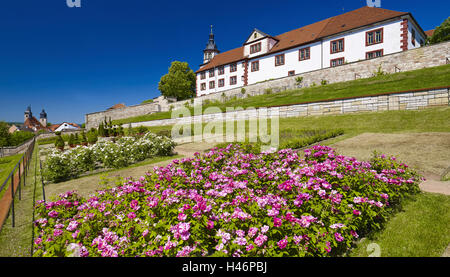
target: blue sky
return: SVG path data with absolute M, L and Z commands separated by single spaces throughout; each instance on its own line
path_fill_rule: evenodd
M 194 72 L 202 62 L 202 51 L 207 43 L 210 24 L 214 25 L 214 33 L 219 50 L 226 51 L 240 46 L 255 27 L 270 35 L 277 35 L 341 13 L 359 8 L 366 5 L 366 0 L 267 1 L 263 0 L 251 1 L 174 1 L 124 0 L 81 0 L 82 8 L 68 8 L 65 0 L 2 0 L 0 6 L 0 120 L 22 122 L 26 106 L 31 105 L 35 116 L 39 117 L 40 110 L 45 107 L 49 122 L 58 123 L 65 121 L 83 123 L 85 114 L 106 109 L 118 103 L 129 105 L 139 104 L 144 100 L 159 96 L 158 83 L 162 75 L 166 74 L 171 62 L 175 60 L 188 62 Z M 411 12 L 424 30 L 434 29 L 449 16 L 450 4 L 448 0 L 436 1 L 400 0 L 381 0 L 382 8 Z

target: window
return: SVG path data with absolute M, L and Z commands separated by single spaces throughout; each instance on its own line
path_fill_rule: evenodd
M 237 77 L 235 76 L 231 76 L 230 79 L 230 85 L 235 85 L 237 82 Z
M 202 83 L 201 85 L 201 89 L 202 91 L 206 90 L 206 83 Z
M 214 81 L 210 81 L 209 84 L 209 88 L 212 89 L 215 87 L 215 82 Z
M 383 49 L 379 50 L 368 52 L 366 54 L 366 59 L 371 59 L 383 56 Z
M 343 57 L 341 58 L 334 59 L 330 61 L 330 65 L 331 67 L 335 67 L 341 65 L 345 64 L 344 63 L 344 59 Z
M 219 79 L 218 82 L 218 87 L 224 87 L 225 84 L 224 79 Z
M 250 46 L 250 54 L 256 53 L 261 51 L 261 42 Z
M 219 68 L 218 66 L 218 75 L 223 75 L 224 73 L 224 66 L 220 66 Z
M 344 50 L 344 39 L 339 39 L 330 42 L 330 50 L 331 54 L 341 52 L 345 51 Z
M 284 54 L 279 55 L 275 56 L 275 66 L 277 66 L 284 65 L 285 63 L 285 59 L 283 58 L 285 58 Z
M 366 33 L 366 46 L 377 44 L 383 42 L 383 28 L 375 30 L 367 32 Z
M 202 80 L 206 78 L 206 73 L 205 72 L 201 72 L 201 75 L 200 76 Z
M 251 63 L 251 70 L 252 72 L 257 71 L 259 71 L 259 61 L 255 61 Z
M 300 49 L 299 52 L 299 60 L 301 61 L 310 59 L 310 47 L 308 47 L 306 48 Z
M 214 77 L 214 69 L 210 69 L 212 70 L 209 70 L 209 77 Z
M 237 71 L 237 64 L 235 63 L 231 64 L 230 65 L 230 72 L 234 72 Z
M 288 72 L 288 76 L 294 76 L 295 74 L 295 70 L 290 71 Z
M 412 41 L 411 42 L 413 46 L 415 46 L 416 34 L 415 29 L 411 29 L 412 39 L 411 37 Z

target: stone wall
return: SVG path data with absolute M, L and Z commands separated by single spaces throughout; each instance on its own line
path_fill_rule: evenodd
M 143 126 L 159 126 L 179 124 L 190 124 L 198 122 L 205 123 L 215 121 L 228 119 L 239 120 L 246 120 L 253 119 L 259 116 L 278 114 L 280 118 L 309 116 L 330 115 L 334 115 L 351 113 L 372 112 L 395 110 L 415 110 L 439 106 L 448 106 L 450 97 L 450 87 L 444 87 L 425 90 L 420 90 L 382 94 L 355 98 L 346 98 L 309 103 L 279 106 L 264 108 L 235 111 L 231 113 L 219 113 L 199 115 L 187 117 L 148 121 L 146 122 L 130 123 L 132 127 Z M 128 124 L 124 124 L 123 127 L 128 127 Z
M 442 65 L 446 64 L 450 56 L 450 42 L 444 42 L 439 44 L 413 49 L 406 51 L 388 55 L 374 59 L 355 62 L 332 68 L 327 68 L 299 74 L 294 76 L 281 78 L 245 86 L 245 94 L 241 94 L 242 87 L 199 97 L 202 101 L 222 101 L 232 97 L 244 98 L 243 97 L 265 94 L 266 89 L 271 89 L 273 93 L 297 88 L 296 78 L 300 76 L 303 77 L 302 87 L 307 87 L 315 84 L 320 85 L 322 80 L 326 80 L 329 83 L 341 82 L 370 77 L 380 68 L 383 72 L 392 73 L 408 71 Z M 111 117 L 113 120 L 149 114 L 159 111 L 168 111 L 171 105 L 175 109 L 182 107 L 191 100 L 185 100 L 172 103 L 165 102 L 164 105 L 156 103 L 146 104 L 133 106 L 120 109 L 88 114 L 85 116 L 86 124 L 86 128 L 97 127 L 100 122 L 106 117 Z
M 114 109 L 110 109 L 105 111 L 86 114 L 85 117 L 86 129 L 88 130 L 93 127 L 97 128 L 101 122 L 105 119 L 110 120 L 108 119 L 114 120 L 132 117 L 150 114 L 162 111 L 168 111 L 170 104 L 174 100 L 170 99 L 166 99 L 163 97 L 157 97 L 152 103 L 142 104 L 120 108 Z
M 33 138 L 29 140 L 18 146 L 12 147 L 0 147 L 0 157 L 4 157 L 14 155 L 21 153 L 24 153 L 30 144 L 33 140 Z M 52 137 L 56 136 L 56 134 L 54 133 L 43 133 L 36 136 L 36 140 Z M 66 135 L 81 133 L 81 130 L 70 130 L 66 131 L 62 131 L 61 134 Z
M 24 153 L 28 148 L 28 147 L 32 142 L 34 138 L 32 138 L 18 146 L 14 147 L 0 147 L 0 157 L 4 157 L 14 155 L 21 153 Z

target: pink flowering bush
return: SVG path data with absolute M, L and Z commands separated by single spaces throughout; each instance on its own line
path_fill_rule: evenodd
M 154 172 L 137 180 L 126 179 L 121 186 L 98 192 L 87 200 L 72 192 L 60 195 L 56 202 L 39 203 L 36 208 L 34 256 L 70 256 L 69 250 L 77 246 L 80 256 L 243 256 L 332 256 L 341 255 L 350 248 L 357 238 L 381 227 L 405 195 L 418 192 L 419 175 L 394 158 L 377 155 L 369 162 L 360 162 L 353 158 L 338 155 L 333 149 L 325 146 L 315 146 L 304 151 L 304 157 L 289 149 L 259 154 L 248 152 L 237 146 L 230 145 L 221 149 L 216 148 L 205 154 L 174 161 L 166 167 L 155 168 Z

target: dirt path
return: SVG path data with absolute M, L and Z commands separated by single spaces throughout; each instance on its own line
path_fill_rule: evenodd
M 339 154 L 355 157 L 360 160 L 369 160 L 374 150 L 394 156 L 399 160 L 418 170 L 427 179 L 419 187 L 424 191 L 450 195 L 450 181 L 441 181 L 441 177 L 450 165 L 450 133 L 413 133 L 391 134 L 366 133 L 358 136 L 335 143 L 331 146 L 336 148 Z
M 81 195 L 85 197 L 89 196 L 97 190 L 105 189 L 117 180 L 128 177 L 138 178 L 151 170 L 156 166 L 164 166 L 170 163 L 174 159 L 169 159 L 169 160 L 121 170 L 117 170 L 80 178 L 60 183 L 46 185 L 45 189 L 47 197 L 49 200 L 61 193 L 71 190 L 76 190 Z M 174 152 L 185 157 L 192 157 L 195 152 L 202 152 L 213 147 L 216 143 L 187 143 L 176 146 Z

